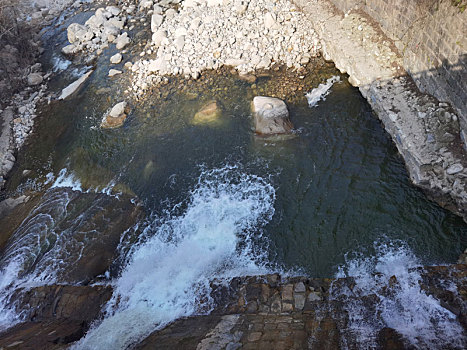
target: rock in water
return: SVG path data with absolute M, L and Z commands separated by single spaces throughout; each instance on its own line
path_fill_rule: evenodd
M 289 118 L 289 113 L 285 102 L 277 98 L 257 96 L 253 100 L 252 105 L 252 109 L 254 116 L 256 133 L 266 135 L 290 133 L 293 128 L 293 126 Z
M 73 93 L 79 89 L 79 88 L 85 81 L 90 75 L 93 71 L 91 70 L 62 90 L 60 97 L 59 95 L 59 100 L 62 100 L 73 94 Z
M 122 56 L 120 53 L 118 53 L 114 55 L 110 58 L 110 62 L 113 64 L 117 64 L 121 62 L 123 57 Z
M 105 115 L 102 121 L 101 126 L 103 128 L 117 128 L 123 125 L 124 122 L 127 116 L 128 110 L 128 106 L 126 102 L 120 102 L 115 105 L 108 114 Z
M 114 69 L 110 69 L 108 75 L 110 77 L 112 77 L 116 75 L 122 74 L 122 71 Z
M 71 23 L 67 29 L 67 35 L 68 41 L 72 44 L 75 42 L 79 41 L 83 41 L 84 37 L 88 35 L 87 34 L 88 30 L 86 26 L 76 23 Z
M 213 100 L 204 105 L 201 109 L 201 110 L 196 113 L 192 121 L 192 123 L 196 125 L 199 124 L 209 124 L 217 122 L 221 114 L 221 111 L 218 105 L 217 101 Z

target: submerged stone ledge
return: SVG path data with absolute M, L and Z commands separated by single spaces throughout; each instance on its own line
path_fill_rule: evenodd
M 467 155 L 459 121 L 461 118 L 448 103 L 440 102 L 433 96 L 420 92 L 409 74 L 404 70 L 402 59 L 391 40 L 387 38 L 373 19 L 361 11 L 352 11 L 344 15 L 338 11 L 329 0 L 295 0 L 296 5 L 308 16 L 310 25 L 313 26 L 319 37 L 325 59 L 332 60 L 340 71 L 349 75 L 349 81 L 359 89 L 383 123 L 385 128 L 393 139 L 406 164 L 412 182 L 427 192 L 429 196 L 442 206 L 460 215 L 467 221 Z

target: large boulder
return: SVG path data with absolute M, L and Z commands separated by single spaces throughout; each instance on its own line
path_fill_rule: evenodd
M 256 133 L 264 135 L 281 134 L 286 134 L 292 132 L 293 126 L 289 118 L 289 113 L 285 102 L 277 98 L 261 96 L 256 96 L 253 100 L 252 105 L 252 109 L 254 116 Z
M 103 128 L 116 128 L 122 126 L 127 116 L 127 114 L 129 110 L 128 106 L 126 102 L 120 102 L 115 105 L 110 111 L 110 112 L 105 115 L 102 121 L 101 126 Z

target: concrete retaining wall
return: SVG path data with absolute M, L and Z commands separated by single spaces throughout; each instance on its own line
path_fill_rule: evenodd
M 441 101 L 449 102 L 461 116 L 461 127 L 467 131 L 467 10 L 463 11 L 461 7 L 453 5 L 452 0 L 330 0 L 336 7 L 344 12 L 359 9 L 364 11 L 380 24 L 381 28 L 389 38 L 393 40 L 403 59 L 404 68 L 410 73 L 420 90 L 433 95 Z M 467 4 L 466 0 L 461 2 L 460 6 Z

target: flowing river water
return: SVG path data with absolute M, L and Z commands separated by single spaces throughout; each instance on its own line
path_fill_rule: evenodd
M 113 297 L 105 308 L 105 320 L 94 327 L 75 348 L 115 349 L 124 347 L 179 317 L 209 311 L 209 301 L 200 301 L 209 294 L 209 280 L 277 271 L 290 275 L 301 274 L 312 277 L 367 276 L 364 285 L 371 286 L 369 275 L 374 272 L 393 273 L 423 264 L 453 263 L 467 244 L 467 225 L 459 218 L 430 201 L 420 190 L 411 185 L 403 162 L 392 142 L 364 99 L 332 65 L 318 59 L 311 64 L 303 79 L 282 70 L 261 76 L 253 86 L 226 71 L 207 73 L 200 81 L 188 83 L 172 77 L 167 85 L 133 106 L 124 127 L 106 131 L 99 127 L 104 111 L 122 99 L 124 87 L 107 77 L 110 49 L 98 58 L 96 69 L 80 92 L 69 99 L 43 106 L 32 136 L 20 155 L 7 189 L 9 195 L 38 191 L 36 207 L 14 233 L 3 249 L 0 261 L 0 325 L 5 329 L 22 318 L 11 306 L 11 295 L 16 288 L 58 283 L 110 283 L 114 289 Z M 287 88 L 286 79 L 299 81 L 305 88 L 285 96 L 295 130 L 292 138 L 269 138 L 255 137 L 249 105 L 255 95 L 276 93 Z M 57 91 L 88 69 L 85 65 L 70 65 L 62 56 L 45 57 L 46 64 L 55 64 L 56 75 L 49 85 Z M 86 273 L 86 263 L 97 254 L 106 254 L 106 248 L 89 249 L 111 226 L 109 250 L 112 262 L 97 277 Z M 195 124 L 192 117 L 206 102 L 214 99 L 220 103 L 222 112 L 218 121 L 211 124 Z M 450 324 L 450 315 L 441 316 L 430 300 L 421 316 L 428 318 L 436 312 Z M 327 82 L 315 95 L 317 103 L 309 105 L 305 93 Z M 137 204 L 141 210 L 134 221 L 124 220 Z M 409 304 L 421 298 L 409 290 L 404 296 Z M 64 43 L 63 35 L 50 40 L 54 43 Z M 397 320 L 398 315 L 388 313 L 388 319 Z M 32 171 L 26 178 L 21 174 L 27 169 Z M 407 306 L 407 312 L 420 312 Z M 110 212 L 119 207 L 118 215 Z

